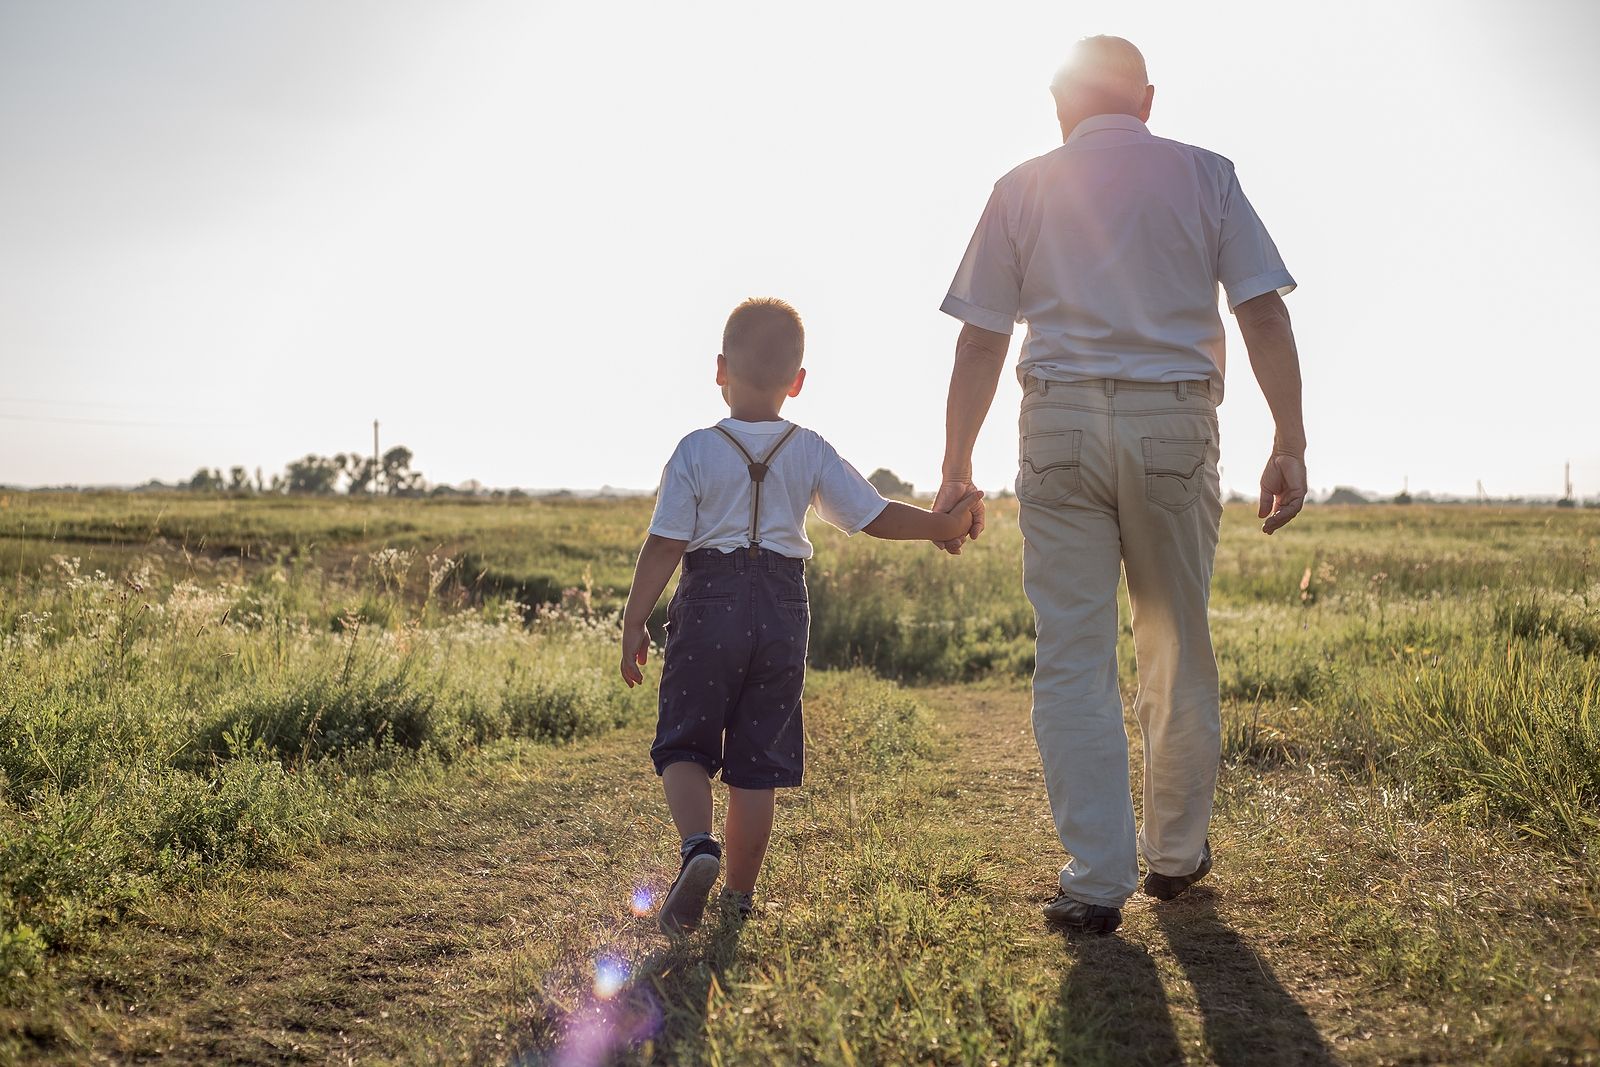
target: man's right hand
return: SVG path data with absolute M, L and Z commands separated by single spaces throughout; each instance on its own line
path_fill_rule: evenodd
M 968 480 L 946 480 L 941 485 L 936 495 L 932 510 L 938 512 L 949 512 L 964 502 L 968 495 L 976 492 L 976 487 Z M 980 497 L 971 508 L 972 521 L 966 533 L 959 537 L 946 541 L 933 543 L 953 555 L 960 554 L 963 543 L 969 538 L 976 540 L 982 532 L 985 522 L 985 505 Z
M 1270 535 L 1291 521 L 1302 509 L 1307 493 L 1307 473 L 1303 458 L 1288 453 L 1274 452 L 1268 461 L 1261 479 L 1261 489 L 1258 517 L 1265 520 L 1261 531 Z

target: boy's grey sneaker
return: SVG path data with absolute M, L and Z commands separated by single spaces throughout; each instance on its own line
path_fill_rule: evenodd
M 745 921 L 751 918 L 754 912 L 754 903 L 753 892 L 739 892 L 725 886 L 719 894 L 718 901 L 719 906 L 725 913 L 736 916 L 740 921 Z
M 662 931 L 670 936 L 685 936 L 697 928 L 704 912 L 711 889 L 720 872 L 721 847 L 713 838 L 698 843 L 684 856 L 679 874 L 663 901 L 659 917 L 659 924 Z
M 1077 931 L 1104 934 L 1108 934 L 1117 929 L 1121 920 L 1121 910 L 1113 907 L 1090 904 L 1070 897 L 1064 893 L 1060 893 L 1042 909 L 1048 923 Z
M 1208 837 L 1204 843 L 1202 857 L 1198 867 L 1191 874 L 1179 876 L 1168 876 L 1151 871 L 1146 876 L 1143 889 L 1145 893 L 1162 901 L 1171 901 L 1184 892 L 1192 885 L 1205 877 L 1212 870 L 1212 857 Z

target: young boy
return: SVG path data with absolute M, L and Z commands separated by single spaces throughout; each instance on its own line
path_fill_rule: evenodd
M 681 840 L 681 870 L 661 906 L 660 926 L 669 936 L 687 934 L 699 924 L 724 854 L 712 831 L 711 776 L 720 771 L 729 791 L 724 837 L 729 869 L 720 902 L 743 920 L 753 911 L 753 893 L 773 825 L 775 789 L 801 785 L 803 766 L 802 696 L 809 617 L 804 561 L 813 554 L 804 527 L 808 505 L 839 529 L 890 539 L 955 540 L 970 531 L 980 493 L 970 494 L 945 515 L 886 500 L 819 435 L 780 418 L 781 405 L 803 388 L 803 326 L 794 308 L 778 299 L 750 299 L 735 308 L 726 323 L 715 372 L 731 417 L 682 439 L 664 471 L 654 515 L 638 561 L 622 622 L 621 674 L 630 687 L 642 683 L 649 644 L 645 621 L 681 560 L 685 571 L 669 606 L 657 732 L 651 755 Z

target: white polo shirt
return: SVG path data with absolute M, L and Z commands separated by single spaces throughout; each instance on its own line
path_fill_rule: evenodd
M 814 505 L 822 518 L 852 536 L 878 516 L 889 502 L 819 434 L 800 426 L 776 455 L 762 485 L 759 534 L 762 547 L 788 557 L 808 559 L 814 554 L 805 530 L 806 510 Z M 717 429 L 698 429 L 682 439 L 665 467 L 649 532 L 663 537 L 688 541 L 686 552 L 708 547 L 728 552 L 750 544 L 752 484 L 745 459 Z M 791 425 L 790 421 L 752 422 L 728 418 L 718 424 L 732 432 L 755 459 L 761 460 Z
M 1230 160 L 1210 151 L 1151 135 L 1145 125 L 1133 116 L 1109 114 L 1083 120 L 1059 149 L 1020 165 L 997 182 L 941 310 L 965 322 L 1008 336 L 1015 321 L 1028 325 L 1017 374 L 1058 381 L 1104 378 L 1159 382 L 1210 380 L 1213 396 L 1220 399 L 1226 355 L 1216 287 L 1225 289 L 1229 308 L 1274 290 L 1285 295 L 1296 286 L 1273 242 L 1242 191 Z

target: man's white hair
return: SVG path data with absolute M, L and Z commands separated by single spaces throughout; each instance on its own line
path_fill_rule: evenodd
M 1142 104 L 1149 82 L 1144 56 L 1132 43 L 1121 37 L 1100 35 L 1086 37 L 1077 42 L 1072 55 L 1056 74 L 1050 86 L 1059 99 L 1089 94 L 1124 103 L 1131 112 Z

